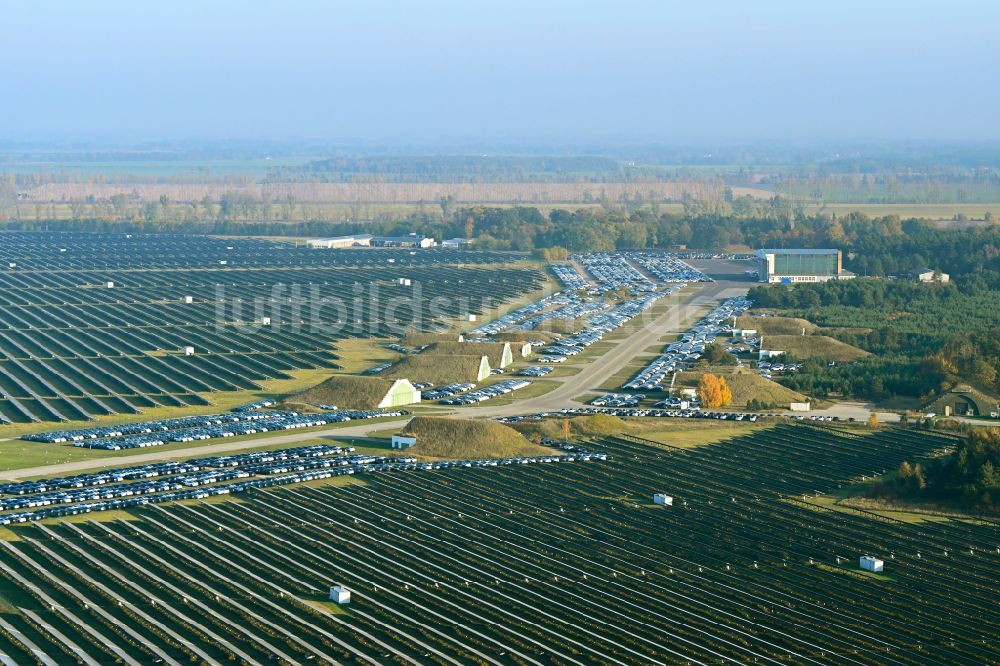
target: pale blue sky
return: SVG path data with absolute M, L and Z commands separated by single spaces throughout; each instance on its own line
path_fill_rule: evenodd
M 0 139 L 138 139 L 207 138 L 443 141 L 508 139 L 550 141 L 653 140 L 677 142 L 836 139 L 1000 139 L 1000 2 L 989 0 L 908 1 L 800 0 L 715 1 L 453 0 L 327 2 L 94 0 L 74 2 L 0 0 L 0 60 L 3 64 Z

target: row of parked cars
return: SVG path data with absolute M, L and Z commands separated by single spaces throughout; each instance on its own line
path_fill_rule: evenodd
M 507 394 L 530 385 L 530 381 L 518 379 L 507 379 L 486 387 L 461 395 L 442 400 L 442 404 L 455 405 L 465 405 L 483 402 L 498 396 Z
M 261 400 L 249 403 L 232 408 L 232 412 L 245 412 L 254 411 L 270 407 L 276 405 L 276 401 L 268 399 Z
M 22 436 L 22 440 L 49 443 L 75 442 L 131 435 L 138 435 L 194 428 L 271 419 L 291 412 L 271 411 L 261 411 L 262 407 L 251 407 L 254 405 L 267 403 L 274 404 L 271 400 L 242 406 L 230 413 L 192 416 L 77 429 L 30 434 Z
M 199 475 L 197 487 L 181 483 L 181 488 L 173 488 L 174 481 L 164 484 L 165 491 L 148 494 L 130 494 L 75 503 L 59 503 L 43 506 L 31 511 L 14 511 L 0 515 L 0 525 L 23 523 L 54 517 L 84 514 L 90 512 L 129 508 L 147 504 L 249 492 L 256 489 L 361 473 L 388 473 L 407 470 L 433 470 L 451 468 L 495 467 L 519 464 L 606 460 L 606 454 L 588 452 L 575 447 L 561 455 L 475 460 L 439 461 L 431 463 L 417 463 L 413 457 L 360 457 L 364 462 L 341 464 L 336 460 L 314 460 L 286 466 L 272 465 L 272 469 L 303 468 L 292 471 L 268 474 L 264 476 L 253 476 L 249 468 L 215 470 L 211 476 Z M 217 479 L 209 485 L 200 482 L 213 477 Z M 308 469 L 313 465 L 329 465 Z
M 225 456 L 190 459 L 184 463 L 163 464 L 159 463 L 130 468 L 130 474 L 123 477 L 117 469 L 77 477 L 75 485 L 67 485 L 64 479 L 57 478 L 35 481 L 28 484 L 5 484 L 8 496 L 0 499 L 0 511 L 4 511 L 153 494 L 191 487 L 199 487 L 261 474 L 272 474 L 313 468 L 371 464 L 375 462 L 395 462 L 397 458 L 377 457 L 366 455 L 350 455 L 355 448 L 330 445 L 310 445 L 279 450 L 254 452 Z
M 73 442 L 73 446 L 85 448 L 108 450 L 120 450 L 158 446 L 173 442 L 187 442 L 247 435 L 266 432 L 281 431 L 319 426 L 349 421 L 394 416 L 402 416 L 410 413 L 405 410 L 340 410 L 320 413 L 308 414 L 286 411 L 265 411 L 258 413 L 260 417 L 248 422 L 240 421 L 214 425 L 171 430 L 164 433 L 156 433 L 140 435 L 126 435 L 78 441 Z
M 536 329 L 545 322 L 551 320 L 559 320 L 570 321 L 583 318 L 599 312 L 609 307 L 606 303 L 596 300 L 583 300 L 575 294 L 564 294 L 553 304 L 563 306 L 556 309 L 542 312 L 531 317 L 512 327 L 510 331 L 527 331 Z
M 216 468 L 237 467 L 266 462 L 297 460 L 320 458 L 355 452 L 355 448 L 351 446 L 343 447 L 337 445 L 315 444 L 276 450 L 256 451 L 230 455 L 196 458 L 189 461 L 190 464 L 208 468 Z
M 541 377 L 548 374 L 553 371 L 551 367 L 543 366 L 533 365 L 514 373 L 517 376 Z
M 647 273 L 651 274 L 659 281 L 665 283 L 683 283 L 712 282 L 711 278 L 691 266 L 675 255 L 671 254 L 652 252 L 627 252 L 623 253 L 625 259 L 638 265 Z
M 550 267 L 553 272 L 563 284 L 567 290 L 573 291 L 586 289 L 589 285 L 572 264 L 551 264 Z
M 571 336 L 561 338 L 551 345 L 540 350 L 540 355 L 536 360 L 543 363 L 555 363 L 565 361 L 567 357 L 574 355 L 600 340 L 609 332 L 621 326 L 651 307 L 657 300 L 682 288 L 682 285 L 673 285 L 664 291 L 647 294 L 629 299 L 619 304 L 609 311 L 596 314 L 586 320 L 586 328 Z
M 638 406 L 645 397 L 643 394 L 628 394 L 608 393 L 594 399 L 589 403 L 594 406 L 627 407 Z
M 127 481 L 155 478 L 163 476 L 193 472 L 202 468 L 198 465 L 190 462 L 159 462 L 145 465 L 107 470 L 99 472 L 36 480 L 11 482 L 0 484 L 0 494 L 11 495 L 22 495 L 47 492 L 51 491 L 99 486 Z
M 564 296 L 559 291 L 516 309 L 488 323 L 482 325 L 469 332 L 471 336 L 487 336 L 494 335 L 514 326 L 526 318 L 546 310 Z
M 516 422 L 526 420 L 539 420 L 551 417 L 564 417 L 568 415 L 590 415 L 603 414 L 621 416 L 644 417 L 679 418 L 690 418 L 755 422 L 760 418 L 767 416 L 785 416 L 780 414 L 763 414 L 740 412 L 711 412 L 692 409 L 681 410 L 675 409 L 627 408 L 588 406 L 587 407 L 567 408 L 554 412 L 543 412 L 535 414 L 517 416 L 501 417 L 496 420 L 503 422 Z
M 694 397 L 681 398 L 679 397 L 671 397 L 664 400 L 654 403 L 653 407 L 683 409 L 700 409 L 700 402 L 698 398 Z
M 597 252 L 573 256 L 598 283 L 599 289 L 594 291 L 598 293 L 630 288 L 636 291 L 651 291 L 655 289 L 655 284 L 633 266 L 627 262 L 623 254 L 615 253 Z
M 715 252 L 696 251 L 678 253 L 677 256 L 686 259 L 717 259 L 743 261 L 757 261 L 756 255 L 749 253 Z
M 167 477 L 108 485 L 0 498 L 0 511 L 5 511 L 140 496 L 180 490 L 186 488 L 202 487 L 263 474 L 273 474 L 310 469 L 346 466 L 354 464 L 370 464 L 379 459 L 371 456 L 352 456 L 348 458 L 316 458 L 276 460 L 220 469 L 203 469 Z
M 759 375 L 767 379 L 772 379 L 774 374 L 794 373 L 801 369 L 802 364 L 798 363 L 778 363 L 760 362 L 758 366 Z
M 712 343 L 726 327 L 721 323 L 731 318 L 738 316 L 750 308 L 751 302 L 743 297 L 734 297 L 727 300 L 715 308 L 694 326 L 682 335 L 681 339 L 668 345 L 664 353 L 655 358 L 623 387 L 630 390 L 664 390 L 667 376 L 679 369 L 698 360 L 707 345 Z
M 421 401 L 432 401 L 450 397 L 474 389 L 477 384 L 471 383 L 454 383 L 443 386 L 421 391 Z

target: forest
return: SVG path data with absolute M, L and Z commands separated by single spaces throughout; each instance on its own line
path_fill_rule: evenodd
M 774 309 L 808 319 L 823 327 L 830 327 L 829 334 L 848 343 L 872 352 L 873 356 L 851 363 L 832 367 L 815 360 L 806 361 L 800 371 L 781 380 L 789 387 L 821 396 L 837 393 L 876 400 L 898 395 L 925 398 L 960 381 L 969 382 L 989 392 L 1000 391 L 997 369 L 1000 365 L 1000 309 L 996 304 L 999 293 L 977 277 L 948 284 L 915 283 L 901 280 L 860 279 L 798 285 L 792 289 L 778 285 L 754 287 L 748 294 L 758 308 Z
M 865 492 L 867 496 L 885 499 L 900 499 L 924 501 L 957 503 L 963 509 L 992 513 L 1000 512 L 1000 429 L 974 429 L 952 454 L 914 463 L 904 460 L 895 476 L 876 485 Z

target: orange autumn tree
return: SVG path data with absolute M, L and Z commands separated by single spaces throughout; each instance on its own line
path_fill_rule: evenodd
M 707 407 L 721 407 L 729 405 L 732 400 L 732 394 L 724 378 L 710 373 L 705 373 L 699 380 L 698 394 L 702 406 Z

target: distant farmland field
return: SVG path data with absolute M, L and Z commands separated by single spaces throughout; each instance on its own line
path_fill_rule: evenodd
M 662 201 L 677 199 L 687 194 L 697 198 L 720 198 L 723 192 L 722 182 L 629 182 L 519 183 L 513 182 L 465 183 L 289 183 L 224 185 L 220 184 L 151 184 L 127 185 L 68 183 L 57 183 L 42 185 L 28 191 L 29 202 L 61 202 L 93 196 L 101 201 L 117 194 L 139 197 L 150 202 L 164 195 L 174 201 L 199 201 L 207 196 L 216 200 L 228 191 L 250 195 L 257 199 L 268 196 L 274 201 L 280 202 L 289 196 L 300 202 L 352 203 L 357 202 L 394 203 L 437 202 L 441 197 L 452 196 L 458 202 L 503 203 L 517 202 L 532 203 L 597 201 L 603 197 L 616 201 L 622 198 Z
M 873 217 L 889 215 L 896 215 L 903 219 L 912 218 L 922 218 L 946 221 L 953 220 L 956 216 L 963 215 L 970 220 L 982 220 L 988 210 L 995 215 L 1000 215 L 1000 202 L 996 203 L 956 204 L 878 204 L 856 203 L 812 204 L 806 206 L 806 210 L 811 213 L 824 212 L 833 212 L 840 216 L 853 212 L 860 212 Z

